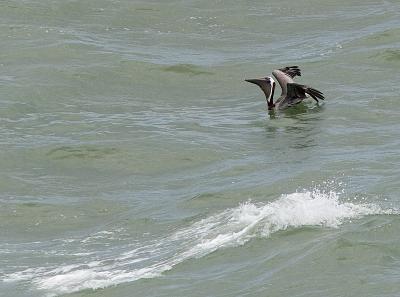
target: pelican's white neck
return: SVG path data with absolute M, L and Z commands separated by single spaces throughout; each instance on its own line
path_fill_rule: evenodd
M 272 103 L 273 101 L 271 100 L 273 100 L 275 85 L 276 84 L 275 80 L 271 77 L 267 77 L 267 79 L 269 79 L 271 86 L 271 91 L 270 93 L 267 101 Z

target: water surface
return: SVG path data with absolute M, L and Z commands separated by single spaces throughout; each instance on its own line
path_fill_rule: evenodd
M 395 1 L 268 1 L 241 1 L 230 3 L 223 1 L 3 1 L 0 5 L 0 35 L 2 42 L 0 58 L 0 290 L 4 296 L 337 296 L 397 296 L 400 289 L 399 195 L 400 179 L 399 67 L 400 63 L 400 4 Z M 303 75 L 297 80 L 325 92 L 326 100 L 320 106 L 310 101 L 289 111 L 268 116 L 262 92 L 243 79 L 269 75 L 273 69 L 289 65 L 300 65 Z

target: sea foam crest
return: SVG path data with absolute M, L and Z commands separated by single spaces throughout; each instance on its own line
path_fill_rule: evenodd
M 325 193 L 316 190 L 282 195 L 278 200 L 267 203 L 254 203 L 250 201 L 200 220 L 170 235 L 134 249 L 128 246 L 125 252 L 102 261 L 98 259 L 89 259 L 80 265 L 44 269 L 44 267 L 17 272 L 7 275 L 6 281 L 30 280 L 36 288 L 46 291 L 51 296 L 79 291 L 85 289 L 96 289 L 144 278 L 153 278 L 181 263 L 191 258 L 200 258 L 221 248 L 232 247 L 242 245 L 255 237 L 268 237 L 275 232 L 292 228 L 308 226 L 316 226 L 336 228 L 346 221 L 367 215 L 378 214 L 398 214 L 393 210 L 385 210 L 374 204 L 356 204 L 349 202 L 340 202 L 338 194 L 334 192 Z

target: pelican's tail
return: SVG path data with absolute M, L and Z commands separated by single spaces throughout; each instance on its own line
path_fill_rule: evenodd
M 319 91 L 313 88 L 309 87 L 308 86 L 305 90 L 305 93 L 309 95 L 315 100 L 318 102 L 318 99 L 324 100 L 325 98 L 322 92 Z

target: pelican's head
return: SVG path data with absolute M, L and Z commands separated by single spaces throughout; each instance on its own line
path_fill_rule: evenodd
M 272 109 L 276 106 L 273 102 L 273 98 L 275 87 L 275 82 L 273 78 L 268 76 L 267 77 L 256 79 L 245 79 L 245 81 L 258 85 L 262 90 L 265 94 L 268 106 L 268 109 Z

